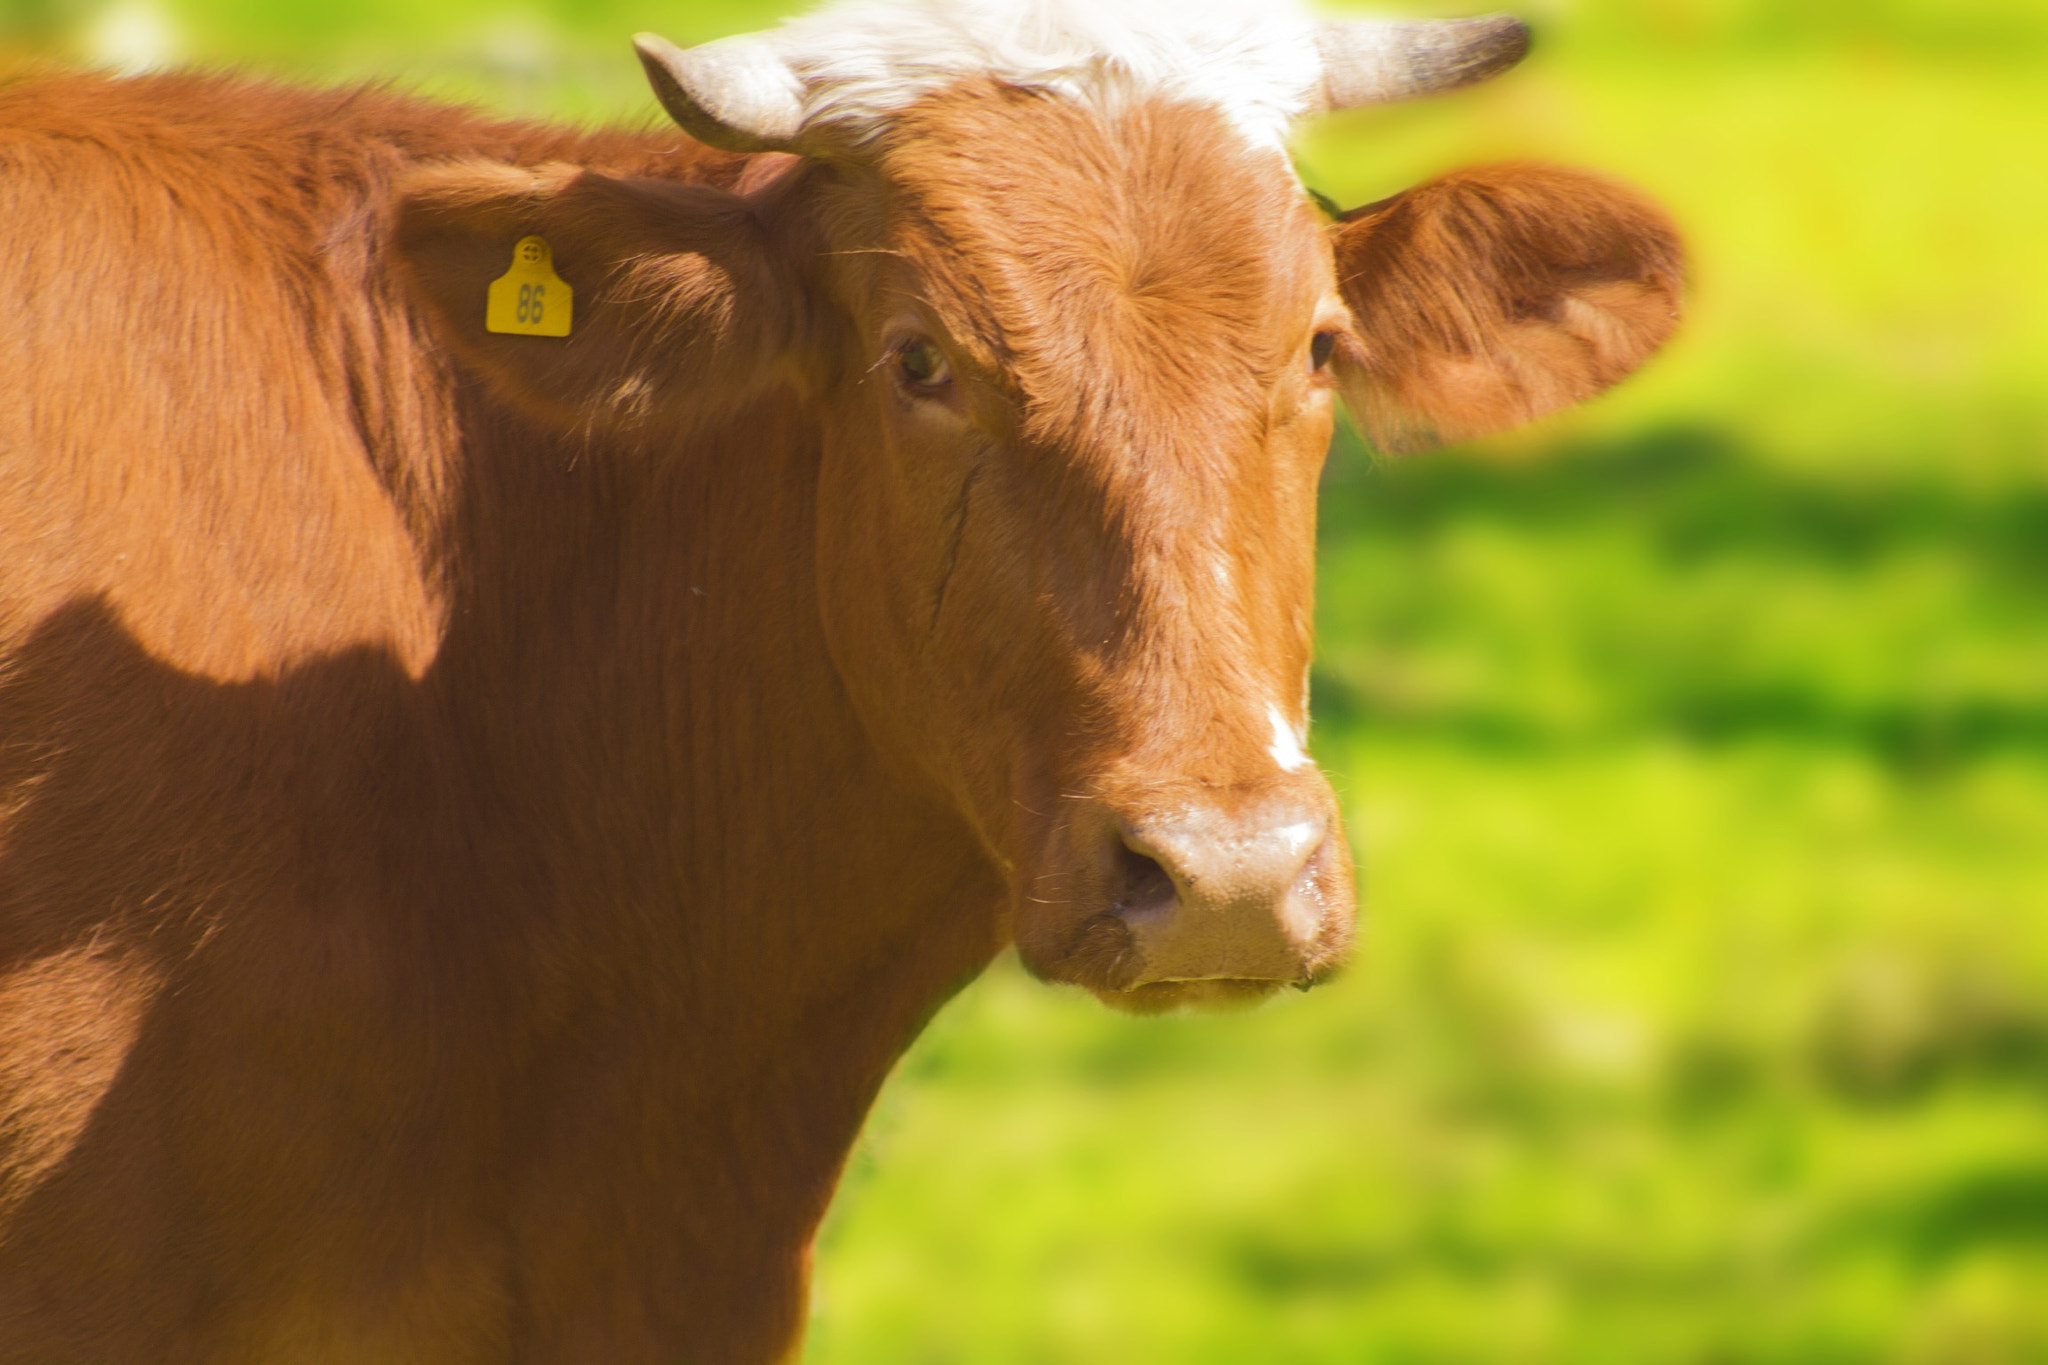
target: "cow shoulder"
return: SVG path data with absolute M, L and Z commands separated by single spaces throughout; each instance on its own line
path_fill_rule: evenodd
M 0 264 L 0 369 L 11 377 L 0 403 L 0 677 L 11 685 L 21 674 L 12 652 L 67 604 L 99 600 L 152 659 L 223 682 L 276 674 L 297 660 L 367 644 L 387 646 L 417 669 L 432 651 L 438 618 L 391 475 L 348 377 L 372 355 L 412 412 L 431 407 L 412 352 L 384 344 L 359 242 L 378 178 L 374 147 L 338 121 L 307 127 L 347 102 L 346 94 L 305 94 L 204 76 L 100 77 L 34 77 L 0 89 L 0 200 L 7 208 Z M 433 426 L 431 414 L 382 424 L 400 435 Z M 28 722 L 0 710 L 0 735 Z
M 1346 215 L 1334 231 L 1337 269 L 1359 342 L 1339 356 L 1338 377 L 1354 417 L 1375 443 L 1388 450 L 1415 449 L 1497 432 L 1591 397 L 1630 373 L 1669 338 L 1679 318 L 1683 247 L 1665 214 L 1635 192 L 1579 172 L 1541 165 L 1510 164 L 1457 171 Z

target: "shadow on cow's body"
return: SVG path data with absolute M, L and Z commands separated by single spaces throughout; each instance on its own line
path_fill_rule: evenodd
M 965 72 L 927 88 L 864 87 L 816 117 L 747 101 L 803 86 L 768 48 L 641 46 L 658 94 L 692 133 L 581 133 L 505 124 L 376 92 L 305 93 L 204 77 L 42 79 L 0 90 L 1 291 L 24 304 L 0 340 L 0 988 L 0 1362 L 767 1363 L 799 1341 L 809 1240 L 874 1089 L 925 1018 L 1009 942 L 1036 972 L 1134 1010 L 1251 997 L 1334 970 L 1351 933 L 1351 869 L 1331 789 L 1304 751 L 1315 489 L 1337 388 L 1392 443 L 1487 431 L 1592 394 L 1654 350 L 1675 317 L 1678 246 L 1661 216 L 1622 189 L 1541 167 L 1466 172 L 1325 224 L 1281 153 L 1285 118 L 1352 92 L 1439 89 L 1519 56 L 1519 26 L 1369 27 L 1370 60 L 1282 25 L 1288 99 L 1231 111 L 1188 93 Z M 526 234 L 544 234 L 578 301 L 566 340 L 485 330 L 484 292 Z
M 820 652 L 762 623 L 762 601 L 799 613 L 813 591 L 802 553 L 730 543 L 713 559 L 686 537 L 639 537 L 625 514 L 613 567 L 637 545 L 687 614 L 660 635 L 599 648 L 595 636 L 638 628 L 626 574 L 557 600 L 558 621 L 490 706 L 463 674 L 472 631 L 458 612 L 439 655 L 417 678 L 392 650 L 360 645 L 245 682 L 222 682 L 168 666 L 137 642 L 102 597 L 57 609 L 13 653 L 0 693 L 7 874 L 0 884 L 0 1227 L 0 1360 L 647 1360 L 772 1358 L 798 1328 L 804 1249 L 875 1086 L 924 1018 L 996 950 L 1003 891 L 943 809 L 888 798 Z M 637 693 L 596 667 L 608 653 L 619 669 L 687 669 L 693 654 L 774 686 L 699 689 L 660 718 L 619 714 Z M 553 512 L 588 513 L 589 467 L 545 458 L 528 471 L 536 512 L 520 557 L 578 538 Z M 614 490 L 653 521 L 710 489 Z M 689 771 L 637 735 L 640 726 L 689 730 Z M 764 495 L 803 498 L 802 482 L 768 481 Z

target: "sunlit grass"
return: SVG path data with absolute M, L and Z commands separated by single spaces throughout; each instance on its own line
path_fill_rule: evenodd
M 1048 992 L 1006 965 L 943 1015 L 886 1098 L 825 1244 L 814 1361 L 1423 1360 L 1878 1360 L 1923 1339 L 1934 1360 L 1983 1335 L 2003 1360 L 2048 1343 L 2048 1310 L 2024 1290 L 2048 1265 L 2047 1199 L 2048 965 L 2038 941 L 2013 952 L 2012 926 L 2048 898 L 2048 772 L 2030 764 L 1978 763 L 1933 782 L 1905 776 L 1855 749 L 1641 743 L 1534 759 L 1364 737 L 1328 756 L 1346 777 L 1377 914 L 1360 963 L 1339 984 L 1251 1015 L 1106 1024 L 1084 997 Z

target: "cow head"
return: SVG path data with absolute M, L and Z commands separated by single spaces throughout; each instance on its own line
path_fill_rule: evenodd
M 1295 115 L 1460 85 L 1513 63 L 1527 38 L 1512 20 L 1331 26 L 1156 9 L 1152 26 L 996 3 L 848 11 L 689 51 L 643 36 L 639 49 L 663 105 L 699 141 L 759 156 L 735 193 L 562 171 L 454 168 L 415 186 L 405 231 L 416 261 L 542 231 L 590 304 L 582 357 L 473 335 L 464 345 L 522 401 L 583 422 L 633 421 L 676 432 L 776 383 L 813 408 L 821 440 L 817 540 L 823 625 L 844 685 L 882 750 L 959 810 L 1009 881 L 1013 933 L 1028 966 L 1135 1010 L 1253 996 L 1333 970 L 1351 936 L 1352 870 L 1333 791 L 1305 752 L 1316 489 L 1339 391 L 1377 440 L 1401 448 L 1498 429 L 1592 394 L 1630 369 L 1666 337 L 1675 319 L 1679 249 L 1660 215 L 1629 193 L 1568 172 L 1516 166 L 1450 176 L 1330 224 L 1297 181 L 1281 142 Z M 446 262 L 420 274 L 451 299 L 482 284 Z

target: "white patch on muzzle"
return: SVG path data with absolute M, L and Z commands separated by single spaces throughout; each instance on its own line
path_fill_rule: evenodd
M 1311 760 L 1305 749 L 1305 735 L 1287 723 L 1278 705 L 1269 704 L 1267 711 L 1273 739 L 1266 750 L 1284 771 L 1296 772 L 1311 765 Z

